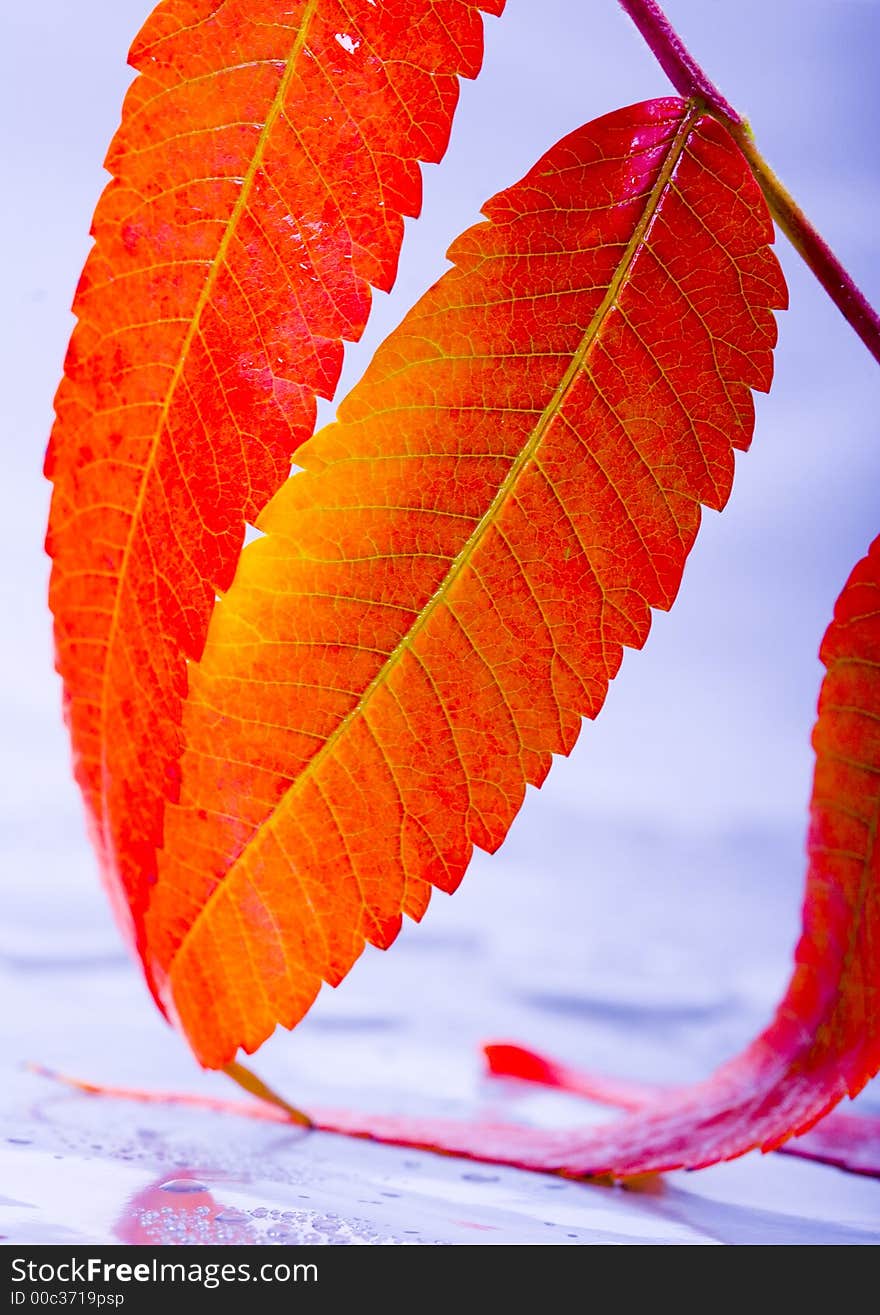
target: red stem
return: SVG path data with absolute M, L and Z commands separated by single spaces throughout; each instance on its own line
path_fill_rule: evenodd
M 775 219 L 844 317 L 880 365 L 880 317 L 840 262 L 759 152 L 747 125 L 695 61 L 655 0 L 618 0 L 634 23 L 675 88 L 683 97 L 703 100 L 709 111 L 729 130 L 746 157 Z
M 619 0 L 622 7 L 635 24 L 672 84 L 685 98 L 700 97 L 728 123 L 737 124 L 742 122 L 739 115 L 694 59 L 655 0 Z

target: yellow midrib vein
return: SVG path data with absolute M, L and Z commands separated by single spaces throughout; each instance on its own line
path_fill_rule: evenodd
M 358 701 L 289 786 L 210 894 L 177 948 L 168 968 L 169 975 L 217 896 L 222 892 L 264 830 L 277 825 L 279 814 L 302 787 L 323 760 L 328 757 L 354 720 L 363 714 L 373 695 L 386 681 L 392 671 L 448 594 L 484 536 L 495 523 L 497 515 L 540 446 L 547 430 L 559 412 L 629 275 L 651 222 L 655 215 L 696 120 L 703 112 L 703 104 L 692 100 L 668 149 L 667 155 L 638 223 L 611 280 L 607 291 L 557 388 L 486 511 L 452 562 L 444 579 L 410 628 L 387 658 Z
M 182 378 L 191 347 L 199 330 L 202 315 L 211 298 L 219 272 L 223 268 L 230 245 L 238 224 L 248 205 L 250 191 L 263 160 L 267 143 L 285 103 L 288 89 L 319 1 L 308 0 L 296 37 L 245 176 L 207 277 L 198 299 L 168 387 L 144 468 L 119 568 L 113 610 L 108 628 L 101 694 L 100 732 L 102 783 L 100 796 L 103 814 L 101 824 L 108 852 L 113 852 L 113 839 L 110 830 L 110 821 L 105 804 L 104 783 L 107 773 L 108 673 L 119 627 L 123 585 L 131 558 L 133 540 L 140 524 L 149 478 L 154 466 L 175 394 Z

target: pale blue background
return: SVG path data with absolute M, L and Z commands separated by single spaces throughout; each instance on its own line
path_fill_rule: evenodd
M 708 515 L 673 614 L 657 618 L 645 653 L 627 655 L 603 715 L 527 804 L 501 856 L 479 860 L 453 906 L 440 898 L 424 926 L 384 960 L 375 954 L 294 1038 L 275 1041 L 266 1062 L 282 1065 L 325 1026 L 369 1008 L 407 1014 L 395 1054 L 431 1054 L 443 1029 L 459 1048 L 499 1027 L 619 1070 L 680 1077 L 700 1073 L 761 1023 L 785 980 L 798 927 L 804 818 L 812 766 L 809 739 L 820 674 L 816 651 L 842 582 L 880 528 L 880 371 L 783 240 L 779 241 L 793 307 L 781 320 L 775 391 L 760 400 L 754 450 L 738 459 L 737 487 L 724 516 Z M 105 178 L 100 166 L 129 76 L 123 55 L 147 8 L 146 0 L 4 0 L 0 21 L 0 244 L 4 314 L 0 323 L 0 432 L 2 439 L 0 718 L 0 969 L 9 972 L 7 1052 L 95 1071 L 105 1043 L 99 1013 L 124 999 L 111 1051 L 124 1076 L 160 1085 L 189 1080 L 189 1062 L 152 1013 L 134 974 L 121 960 L 87 848 L 51 664 L 42 535 L 49 491 L 39 475 L 55 387 L 72 321 L 67 308 L 88 246 L 88 220 Z M 880 301 L 880 261 L 877 250 L 880 5 L 868 0 L 670 0 L 667 10 L 727 97 L 751 119 L 765 153 L 874 302 Z M 613 0 L 510 0 L 502 21 L 488 20 L 485 73 L 465 90 L 444 166 L 426 170 L 424 215 L 409 230 L 396 293 L 379 298 L 366 340 L 348 353 L 344 387 L 352 385 L 376 344 L 444 267 L 442 252 L 488 196 L 521 175 L 554 140 L 592 116 L 669 90 L 662 74 Z M 78 978 L 49 973 L 60 965 L 112 972 L 68 1018 L 58 1001 L 76 996 Z M 126 1044 L 135 1017 L 141 1041 Z M 334 1053 L 346 1054 L 343 1027 Z

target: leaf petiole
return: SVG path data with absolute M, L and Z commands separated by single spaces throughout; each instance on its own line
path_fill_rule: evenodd
M 880 317 L 857 285 L 759 151 L 750 126 L 729 103 L 700 67 L 670 23 L 657 0 L 619 0 L 620 5 L 632 20 L 673 85 L 683 97 L 701 99 L 708 111 L 726 127 L 747 160 L 776 222 L 874 358 L 880 365 Z
M 240 1063 L 233 1061 L 221 1070 L 244 1090 L 262 1100 L 283 1110 L 288 1116 L 291 1122 L 306 1128 L 313 1128 L 313 1121 L 309 1116 L 289 1103 L 260 1079 L 256 1074 Z

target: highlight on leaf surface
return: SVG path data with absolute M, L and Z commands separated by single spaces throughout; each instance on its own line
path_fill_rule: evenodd
M 132 46 L 130 62 L 138 72 L 105 164 L 113 176 L 99 203 L 92 228 L 95 241 L 73 303 L 78 320 L 68 352 L 45 471 L 55 484 L 47 547 L 53 559 L 51 594 L 57 654 L 75 762 L 102 868 L 120 921 L 147 961 L 143 919 L 155 875 L 165 800 L 177 797 L 186 661 L 200 655 L 215 596 L 231 583 L 246 527 L 289 474 L 291 454 L 313 432 L 316 395 L 331 396 L 339 376 L 343 341 L 360 337 L 370 308 L 370 285 L 387 290 L 394 280 L 405 215 L 418 214 L 421 196 L 419 161 L 438 161 L 446 148 L 461 76 L 475 77 L 482 58 L 482 11 L 499 14 L 504 0 L 250 0 L 162 0 Z
M 309 1008 L 322 982 L 339 983 L 366 944 L 390 945 L 405 914 L 422 917 L 432 888 L 456 889 L 475 845 L 494 851 L 503 840 L 529 784 L 541 785 L 555 753 L 570 752 L 584 716 L 596 716 L 626 646 L 644 644 L 652 608 L 672 605 L 704 505 L 720 509 L 731 491 L 735 448 L 747 448 L 753 429 L 752 390 L 770 387 L 776 309 L 787 300 L 765 204 L 744 160 L 724 129 L 696 104 L 665 98 L 621 110 L 576 131 L 552 148 L 523 180 L 486 204 L 487 221 L 465 233 L 449 252 L 454 264 L 384 344 L 331 425 L 298 450 L 299 473 L 281 488 L 258 519 L 264 536 L 245 549 L 231 588 L 215 609 L 202 660 L 190 668 L 180 802 L 168 808 L 158 879 L 147 915 L 147 953 L 162 998 L 206 1066 L 223 1066 L 239 1047 L 254 1051 L 279 1022 L 292 1027 Z
M 880 848 L 877 843 L 880 812 L 880 537 L 850 575 L 822 645 L 821 658 L 826 667 L 813 741 L 816 753 L 802 931 L 790 985 L 771 1023 L 746 1050 L 705 1081 L 664 1095 L 658 1088 L 587 1077 L 535 1054 L 504 1046 L 495 1057 L 497 1068 L 637 1111 L 618 1122 L 564 1131 L 441 1120 L 344 1115 L 332 1126 L 349 1134 L 543 1171 L 580 1176 L 631 1176 L 680 1168 L 701 1168 L 757 1148 L 768 1152 L 810 1129 L 847 1095 L 855 1096 L 880 1067 Z M 871 1175 L 880 1173 L 877 1120 L 839 1116 L 810 1135 L 803 1154 Z

